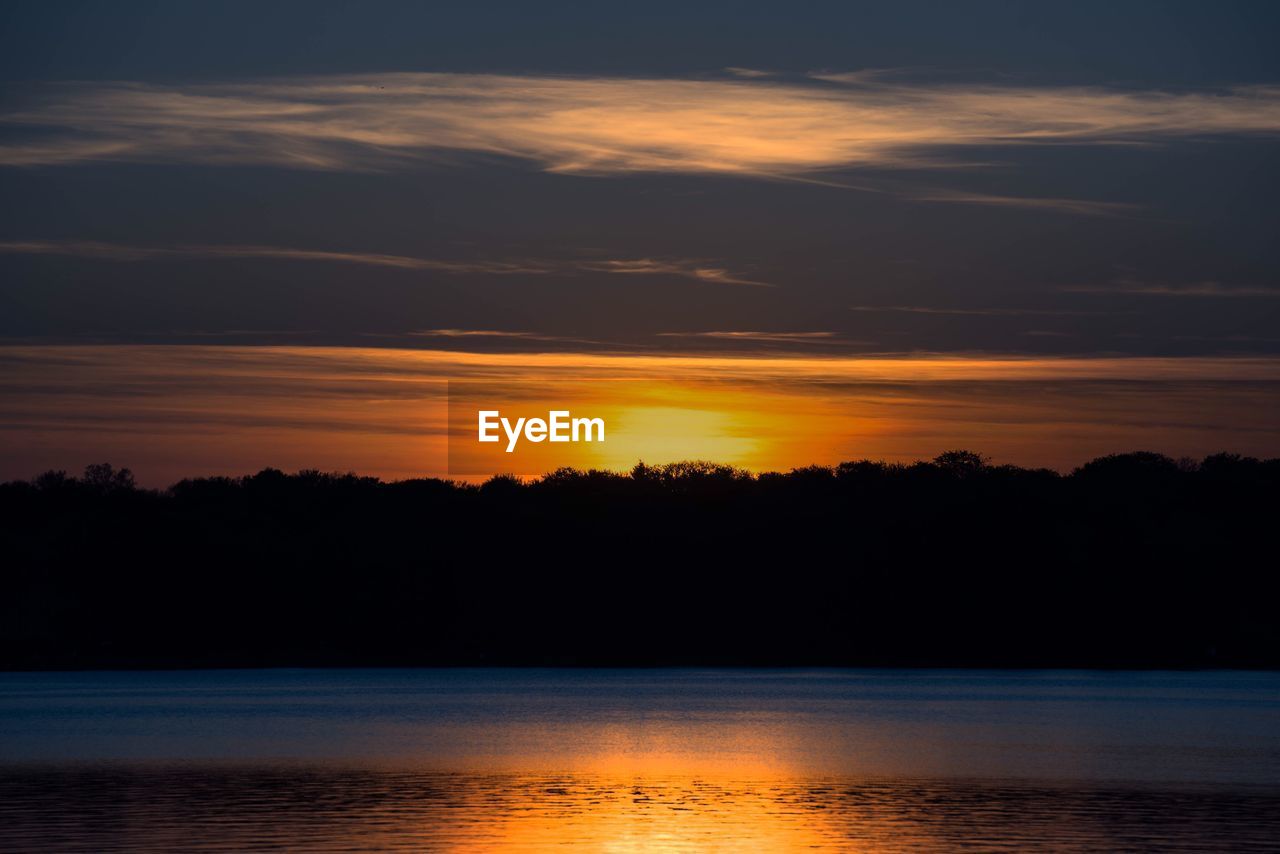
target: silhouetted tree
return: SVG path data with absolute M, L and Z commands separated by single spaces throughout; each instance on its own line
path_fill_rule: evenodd
M 933 464 L 951 475 L 958 477 L 966 477 L 975 475 L 981 472 L 987 464 L 985 458 L 974 452 L 963 450 L 951 450 L 943 453 L 934 458 Z
M 86 465 L 82 479 L 82 483 L 90 490 L 101 493 L 110 493 L 120 491 L 131 491 L 135 489 L 134 477 L 128 468 L 116 470 L 108 463 Z
M 527 482 L 505 474 L 478 485 L 426 479 L 387 483 L 349 473 L 265 470 L 246 477 L 188 478 L 163 491 L 138 489 L 127 469 L 91 465 L 79 480 L 58 470 L 0 487 L 0 667 L 47 667 L 350 664 L 907 664 L 1151 666 L 1280 666 L 1280 629 L 1275 612 L 1274 521 L 1280 508 L 1280 462 L 1220 453 L 1193 465 L 1145 452 L 1100 457 L 1069 474 L 992 464 L 963 449 L 910 465 L 863 460 L 758 475 L 707 461 L 635 466 L 629 473 L 563 468 Z
M 40 491 L 50 491 L 72 487 L 76 484 L 76 479 L 68 476 L 65 470 L 51 470 L 43 473 L 34 478 L 32 484 Z

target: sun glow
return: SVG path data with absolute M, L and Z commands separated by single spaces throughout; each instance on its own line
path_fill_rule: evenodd
M 0 347 L 0 367 L 10 367 L 0 410 L 12 441 L 0 450 L 4 477 L 29 477 L 43 470 L 106 461 L 130 466 L 147 484 L 164 485 L 195 474 L 245 474 L 267 467 L 353 471 L 388 478 L 460 476 L 477 480 L 499 472 L 536 475 L 564 466 L 628 470 L 640 460 L 653 464 L 680 459 L 705 459 L 758 471 L 865 458 L 903 461 L 931 457 L 948 448 L 970 447 L 1003 462 L 1067 469 L 1095 456 L 1138 447 L 1194 457 L 1226 449 L 1266 457 L 1280 449 L 1280 361 L 1263 358 L 994 358 L 990 357 L 806 358 L 791 356 L 659 356 L 550 353 L 490 353 L 348 348 L 139 346 L 47 347 Z M 606 442 L 532 445 L 513 462 L 499 445 L 477 445 L 475 411 L 453 418 L 469 395 L 517 415 L 545 415 L 554 408 L 606 419 Z M 463 439 L 495 456 L 457 458 Z
M 654 464 L 690 459 L 708 459 L 732 465 L 747 466 L 760 453 L 764 440 L 754 433 L 748 417 L 741 413 L 711 409 L 656 407 L 625 407 L 617 410 L 612 419 L 613 431 L 607 444 L 594 452 L 596 468 L 625 469 L 639 460 Z

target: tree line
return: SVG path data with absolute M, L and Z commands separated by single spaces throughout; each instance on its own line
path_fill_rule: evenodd
M 637 466 L 627 473 L 562 469 L 530 481 L 500 475 L 478 485 L 431 479 L 396 481 L 316 471 L 186 479 L 163 490 L 140 489 L 129 472 L 105 464 L 0 484 L 0 668 L 418 665 L 906 665 L 1147 667 L 1280 666 L 1280 623 L 1276 618 L 1275 544 L 1280 463 L 1224 453 L 1193 462 L 1145 452 L 1104 456 L 1067 473 L 992 464 L 972 451 L 953 451 L 906 465 L 866 460 L 758 474 L 706 461 Z

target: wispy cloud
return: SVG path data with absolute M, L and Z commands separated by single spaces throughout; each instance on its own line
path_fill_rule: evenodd
M 805 75 L 811 79 L 849 86 L 864 86 L 876 84 L 894 78 L 905 78 L 913 74 L 930 71 L 936 74 L 940 70 L 936 68 L 912 67 L 884 67 L 882 68 L 868 68 L 855 71 L 812 71 Z
M 1128 295 L 1164 297 L 1233 298 L 1280 298 L 1280 288 L 1272 288 L 1253 286 L 1226 285 L 1212 281 L 1179 285 L 1143 283 L 1131 280 L 1121 280 L 1111 285 L 1084 285 L 1063 287 L 1063 291 L 1077 293 Z
M 759 343 L 818 344 L 830 342 L 837 337 L 835 332 L 825 331 L 777 332 L 754 331 L 699 331 L 695 332 L 670 332 L 658 333 L 659 337 L 690 338 L 698 338 Z
M 435 271 L 456 274 L 523 275 L 542 275 L 556 273 L 600 273 L 612 275 L 671 275 L 713 284 L 744 285 L 772 287 L 769 283 L 743 278 L 722 267 L 709 266 L 703 261 L 687 259 L 650 259 L 571 260 L 525 259 L 513 261 L 467 261 L 434 259 L 390 254 L 317 250 L 268 246 L 191 244 L 167 247 L 155 247 L 92 241 L 60 240 L 26 240 L 22 241 L 0 241 L 0 254 L 59 255 L 120 262 L 178 259 L 268 259 L 355 264 L 411 270 Z
M 738 276 L 723 268 L 710 266 L 693 261 L 678 261 L 644 258 L 640 259 L 615 259 L 596 262 L 585 262 L 581 265 L 583 269 L 614 274 L 635 275 L 674 275 L 713 283 L 743 285 L 763 287 L 774 287 L 771 283 L 749 279 Z
M 89 241 L 0 241 L 0 253 L 14 254 L 62 255 L 109 261 L 139 261 L 177 258 L 216 259 L 254 258 L 356 264 L 414 270 L 430 270 L 454 273 L 516 274 L 544 274 L 554 270 L 549 265 L 533 262 L 452 261 L 376 253 L 343 252 L 267 246 L 190 244 L 170 247 L 152 247 Z
M 508 341 L 516 344 L 526 342 L 586 345 L 608 347 L 625 347 L 634 348 L 634 345 L 602 340 L 525 331 L 482 329 L 441 328 L 412 331 L 406 335 L 417 338 L 434 338 L 457 341 L 459 346 L 466 346 L 472 343 L 481 344 Z M 387 337 L 398 337 L 393 334 Z
M 1169 138 L 1280 133 L 1280 87 L 1264 86 L 1181 92 L 1101 88 L 902 83 L 882 74 L 824 75 L 818 80 L 761 78 L 738 68 L 724 79 L 654 79 L 415 73 L 320 76 L 232 83 L 161 86 L 141 83 L 69 84 L 53 88 L 43 102 L 0 116 L 0 122 L 23 129 L 23 141 L 0 147 L 0 164 L 22 166 L 117 160 L 253 163 L 308 169 L 392 169 L 407 161 L 461 151 L 527 159 L 550 171 L 605 175 L 641 171 L 779 176 L 850 167 L 911 165 L 951 147 L 1052 143 L 1101 144 L 1160 141 Z
M 934 315 L 981 316 L 1087 316 L 1100 314 L 1104 312 L 1064 309 L 1004 308 L 955 308 L 903 305 L 874 306 L 857 305 L 848 307 L 850 311 L 869 313 L 902 313 Z
M 1091 216 L 1115 216 L 1139 210 L 1142 206 L 1129 203 L 1096 201 L 1066 198 L 1008 196 L 968 192 L 935 190 L 911 196 L 914 200 L 923 201 L 968 204 L 1059 212 Z
M 408 334 L 419 336 L 457 338 L 480 337 L 494 337 L 527 338 L 538 339 L 548 337 L 524 331 L 486 330 L 477 330 L 449 328 L 414 331 Z
M 439 328 L 412 331 L 405 334 L 412 337 L 464 340 L 507 339 L 525 342 L 552 342 L 597 344 L 608 345 L 610 342 L 524 331 L 484 329 Z

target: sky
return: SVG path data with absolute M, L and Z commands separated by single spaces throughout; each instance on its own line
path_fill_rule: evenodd
M 534 381 L 531 357 L 558 356 L 557 370 L 643 382 L 644 413 L 611 385 L 582 402 L 615 410 L 636 434 L 606 457 L 570 459 L 625 468 L 625 456 L 716 456 L 758 469 L 870 456 L 926 458 L 960 442 L 1007 462 L 1068 468 L 1095 454 L 1143 447 L 1193 456 L 1224 450 L 1280 456 L 1274 361 L 1280 353 L 1280 216 L 1273 201 L 1280 176 L 1280 10 L 1267 3 L 919 3 L 445 4 L 231 3 L 6 3 L 0 13 L 7 48 L 0 60 L 0 478 L 95 462 L 106 453 L 152 480 L 273 465 L 333 468 L 399 477 L 441 472 L 440 389 L 475 357 L 509 390 Z M 415 376 L 406 411 L 379 409 L 381 381 L 350 379 L 372 361 Z M 657 422 L 682 424 L 679 441 L 645 434 Z M 278 364 L 270 394 L 260 381 Z

